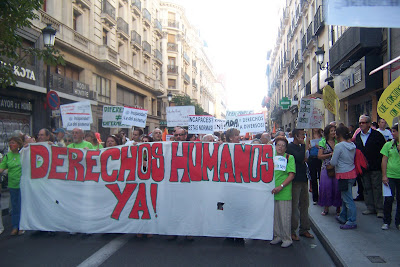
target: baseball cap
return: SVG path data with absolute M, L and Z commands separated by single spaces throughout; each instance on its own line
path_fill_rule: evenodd
M 65 134 L 65 130 L 63 128 L 59 128 L 55 130 L 54 133 L 58 133 L 61 132 Z

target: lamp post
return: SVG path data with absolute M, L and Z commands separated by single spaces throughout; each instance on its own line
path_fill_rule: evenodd
M 42 31 L 44 46 L 48 49 L 52 48 L 54 46 L 56 31 L 54 28 L 52 28 L 51 24 L 47 24 L 47 25 Z M 47 95 L 50 91 L 50 64 L 47 63 L 46 83 L 46 89 Z M 49 129 L 51 129 L 51 116 L 50 112 L 51 112 L 49 107 L 47 107 L 47 120 L 48 120 L 47 124 Z
M 171 103 L 172 99 L 173 96 L 171 92 L 168 92 L 167 97 L 167 99 L 170 107 L 170 101 Z
M 324 56 L 325 52 L 322 47 L 318 47 L 315 53 L 317 60 L 316 59 L 319 68 L 317 68 L 317 91 L 318 93 L 322 93 L 320 87 L 320 70 L 327 70 L 327 78 L 328 76 L 329 66 L 329 62 L 326 63 L 326 67 L 325 65 L 323 65 L 324 60 Z

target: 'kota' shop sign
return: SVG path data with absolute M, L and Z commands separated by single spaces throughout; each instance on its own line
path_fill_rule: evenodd
M 281 109 L 289 109 L 289 108 L 291 105 L 291 100 L 289 98 L 285 97 L 284 97 L 279 101 L 279 105 L 283 108 Z

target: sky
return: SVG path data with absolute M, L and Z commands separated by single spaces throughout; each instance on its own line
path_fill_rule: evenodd
M 272 50 L 274 46 L 280 21 L 279 10 L 285 0 L 270 0 L 266 1 L 254 0 L 241 1 L 237 0 L 169 0 L 184 7 L 188 19 L 193 26 L 200 30 L 201 37 L 208 43 L 207 53 L 217 75 L 224 74 L 226 78 L 226 89 L 228 97 L 227 110 L 249 110 L 260 111 L 262 98 L 267 95 L 267 81 L 265 73 L 267 61 L 266 57 L 268 50 Z

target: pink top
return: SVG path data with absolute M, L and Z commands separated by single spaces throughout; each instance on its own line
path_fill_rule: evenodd
M 358 176 L 357 175 L 355 167 L 354 169 L 348 172 L 342 173 L 336 173 L 336 179 L 354 179 Z

